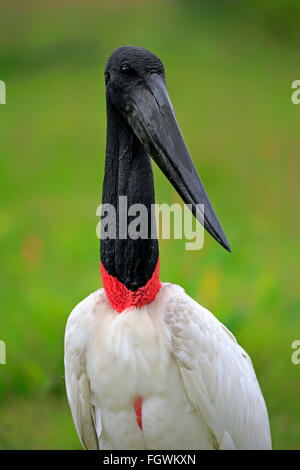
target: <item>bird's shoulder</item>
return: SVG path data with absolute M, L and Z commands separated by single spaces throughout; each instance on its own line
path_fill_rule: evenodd
M 84 342 L 83 336 L 89 332 L 93 327 L 95 319 L 101 315 L 105 314 L 106 311 L 111 309 L 103 288 L 101 288 L 92 293 L 76 305 L 71 312 L 68 318 L 65 332 L 66 340 L 71 337 L 75 340 L 77 337 L 77 343 Z
M 169 330 L 172 337 L 172 341 L 179 342 L 192 354 L 194 345 L 199 353 L 199 347 L 203 349 L 203 352 L 209 354 L 209 350 L 219 349 L 222 345 L 239 354 L 238 356 L 244 360 L 252 367 L 252 363 L 250 357 L 238 343 L 232 332 L 222 323 L 206 308 L 201 305 L 189 296 L 182 287 L 172 284 L 166 284 L 167 289 L 165 295 L 164 322 Z M 215 350 L 214 354 L 218 353 Z
M 238 343 L 234 336 L 210 311 L 203 307 L 185 293 L 183 289 L 176 286 L 167 288 L 165 295 L 165 301 L 163 319 L 165 326 L 168 345 L 177 362 L 188 396 L 195 409 L 202 417 L 207 426 L 212 443 L 215 448 L 270 448 L 271 444 L 268 416 L 265 404 L 250 357 Z
M 84 448 L 95 449 L 99 448 L 98 438 L 101 433 L 101 418 L 99 412 L 91 404 L 90 380 L 87 373 L 86 354 L 90 338 L 90 335 L 95 323 L 95 318 L 99 317 L 102 313 L 108 307 L 104 289 L 99 289 L 91 294 L 79 303 L 72 311 L 68 319 L 65 332 L 65 352 L 64 356 L 65 370 L 65 379 L 67 395 L 77 432 Z

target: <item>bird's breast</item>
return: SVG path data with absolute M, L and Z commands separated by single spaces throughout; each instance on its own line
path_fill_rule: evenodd
M 199 447 L 199 434 L 204 435 L 201 421 L 187 398 L 177 363 L 168 349 L 160 307 L 157 302 L 138 309 L 132 308 L 119 315 L 109 310 L 96 318 L 87 353 L 87 368 L 94 405 L 100 409 L 102 422 L 102 446 L 110 448 L 173 448 L 178 440 L 184 447 L 185 441 L 183 429 L 186 429 L 186 446 L 191 447 L 193 439 L 198 441 L 194 445 Z M 173 426 L 179 419 L 182 425 Z
M 143 397 L 144 404 L 147 397 L 155 395 L 162 397 L 167 393 L 166 388 L 169 375 L 174 373 L 176 369 L 175 363 L 166 345 L 160 314 L 152 309 L 150 304 L 139 309 L 132 308 L 119 315 L 110 314 L 96 319 L 87 353 L 87 362 L 88 372 L 91 382 L 91 390 L 97 390 L 102 406 L 112 410 L 120 409 L 133 404 L 137 397 Z

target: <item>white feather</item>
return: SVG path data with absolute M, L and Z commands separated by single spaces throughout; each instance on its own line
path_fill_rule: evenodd
M 77 306 L 70 315 L 66 328 L 65 347 L 66 389 L 75 425 L 81 441 L 86 448 L 119 449 L 250 449 L 271 448 L 271 443 L 267 410 L 250 359 L 229 331 L 209 312 L 187 296 L 181 287 L 165 283 L 152 303 L 139 309 L 131 308 L 119 315 L 110 305 L 103 289 L 96 291 Z M 143 428 L 141 432 L 136 420 L 134 402 L 137 397 L 143 397 L 142 416 Z

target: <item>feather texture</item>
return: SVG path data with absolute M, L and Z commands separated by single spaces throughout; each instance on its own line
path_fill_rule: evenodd
M 270 449 L 271 443 L 267 410 L 249 357 L 236 341 L 233 335 L 207 310 L 187 296 L 180 286 L 164 283 L 154 301 L 140 308 L 131 307 L 120 315 L 110 306 L 103 289 L 96 291 L 75 307 L 68 320 L 65 337 L 65 371 L 67 394 L 78 435 L 84 447 L 93 449 Z M 142 398 L 142 426 L 138 426 L 134 405 L 138 398 Z

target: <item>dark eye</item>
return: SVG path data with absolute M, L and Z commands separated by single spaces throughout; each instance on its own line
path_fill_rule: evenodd
M 132 67 L 131 69 L 130 65 L 126 64 L 122 64 L 120 68 L 122 73 L 129 75 L 132 71 Z

